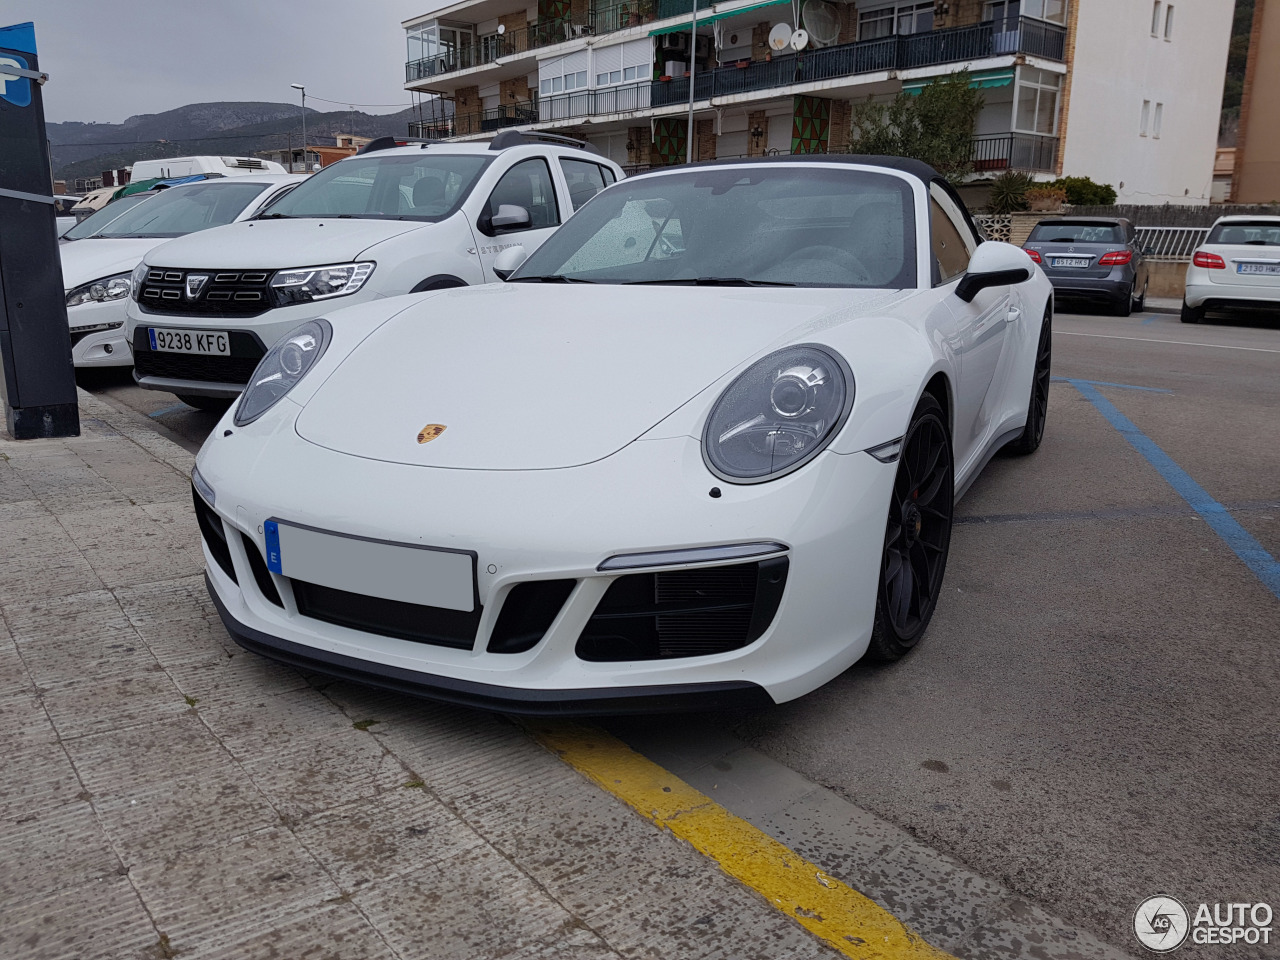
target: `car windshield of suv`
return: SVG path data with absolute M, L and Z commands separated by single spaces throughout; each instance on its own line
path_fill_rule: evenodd
M 158 194 L 152 193 L 137 193 L 114 201 L 87 217 L 63 235 L 64 240 L 78 240 L 97 236 L 101 229 L 141 202 L 154 198 Z
M 511 278 L 518 281 L 831 287 L 908 288 L 917 283 L 912 191 L 907 180 L 889 174 L 817 167 L 753 165 L 711 168 L 624 180 L 602 192 L 546 241 Z
M 1027 242 L 1056 243 L 1083 243 L 1120 244 L 1125 243 L 1121 226 L 1108 224 L 1050 222 L 1038 224 L 1032 231 Z
M 464 201 L 484 168 L 492 161 L 491 157 L 476 155 L 452 155 L 421 151 L 415 154 L 361 155 L 335 163 L 315 174 L 282 199 L 273 203 L 262 215 L 262 219 L 332 217 L 437 221 L 451 215 Z
M 1205 242 L 1209 244 L 1238 245 L 1280 246 L 1280 221 L 1237 222 L 1216 224 Z
M 269 187 L 264 183 L 247 183 L 226 179 L 169 188 L 146 202 L 135 207 L 101 229 L 97 235 L 103 238 L 173 238 L 231 223 Z

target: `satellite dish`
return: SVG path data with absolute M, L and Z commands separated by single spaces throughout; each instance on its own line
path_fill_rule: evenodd
M 790 45 L 793 50 L 800 51 L 808 44 L 809 38 L 809 32 L 803 29 L 798 29 L 791 34 L 790 41 Z
M 822 0 L 806 0 L 802 8 L 802 23 L 815 43 L 824 46 L 833 44 L 838 40 L 840 32 L 840 21 L 838 13 L 834 6 Z
M 792 39 L 792 29 L 790 25 L 786 23 L 778 23 L 771 29 L 768 39 L 769 46 L 774 50 L 780 51 L 786 48 L 788 44 Z
M 503 35 L 506 31 L 505 25 L 500 23 L 498 26 L 496 31 L 498 35 Z

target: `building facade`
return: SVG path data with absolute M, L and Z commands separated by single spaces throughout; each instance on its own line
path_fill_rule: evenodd
M 1242 102 L 1234 170 L 1232 201 L 1242 203 L 1280 203 L 1280 0 L 1255 0 L 1255 6 Z
M 1148 0 L 721 0 L 460 0 L 407 21 L 406 89 L 453 102 L 409 131 L 426 137 L 482 139 L 505 127 L 562 133 L 586 139 L 628 169 L 695 160 L 771 154 L 845 152 L 855 103 L 918 90 L 940 77 L 965 68 L 985 96 L 971 148 L 975 172 L 980 177 L 1015 168 L 1038 176 L 1085 175 L 1152 193 L 1182 193 L 1184 202 L 1208 202 L 1217 129 L 1199 130 L 1200 106 L 1186 114 L 1177 99 L 1195 100 L 1195 88 L 1207 84 L 1221 97 L 1233 0 L 1184 0 L 1192 12 L 1176 23 L 1189 42 L 1207 19 L 1211 49 L 1180 63 L 1160 100 L 1160 134 L 1159 155 L 1204 154 L 1202 185 L 1171 158 L 1168 171 L 1137 145 L 1118 166 L 1102 142 L 1097 151 L 1075 146 L 1075 139 L 1095 136 L 1118 111 L 1115 99 L 1101 95 L 1106 82 L 1137 90 L 1159 76 L 1172 50 L 1195 47 L 1158 38 L 1159 54 L 1144 48 L 1149 35 L 1115 37 L 1105 24 L 1152 17 Z M 1159 168 L 1159 183 L 1145 181 L 1142 168 Z M 694 141 L 688 142 L 691 91 Z M 1081 70 L 1098 75 L 1080 83 Z M 1116 56 L 1116 45 L 1133 51 Z

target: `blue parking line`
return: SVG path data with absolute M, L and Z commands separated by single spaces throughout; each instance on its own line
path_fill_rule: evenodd
M 193 409 L 184 403 L 178 403 L 150 413 L 148 417 L 156 418 L 173 413 Z
M 1080 379 L 1064 377 L 1053 377 L 1052 382 L 1063 382 L 1075 384 L 1088 384 L 1094 386 L 1102 386 L 1149 392 L 1172 394 L 1172 390 L 1164 388 L 1155 388 L 1151 387 Z
M 1101 394 L 1094 383 L 1082 380 L 1067 379 L 1149 463 L 1212 529 L 1275 597 L 1280 601 L 1280 562 L 1271 556 L 1262 545 L 1235 520 L 1222 504 L 1214 499 L 1153 441 Z
M 1141 325 L 1148 325 L 1152 323 L 1156 320 L 1156 316 L 1157 315 L 1153 314 L 1143 319 Z

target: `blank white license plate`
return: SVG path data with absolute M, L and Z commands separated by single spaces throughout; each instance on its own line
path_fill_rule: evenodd
M 1053 266 L 1058 267 L 1085 268 L 1090 265 L 1090 258 L 1062 258 L 1060 257 L 1053 260 Z
M 475 610 L 474 554 L 467 552 L 421 547 L 332 533 L 277 520 L 267 520 L 264 526 L 268 567 L 274 573 L 331 588 L 384 599 L 467 612 Z
M 224 356 L 230 356 L 229 335 L 226 331 L 206 331 L 152 328 L 148 328 L 150 343 L 152 351 Z
M 1237 265 L 1238 274 L 1263 275 L 1280 275 L 1280 264 L 1267 264 L 1243 263 Z

